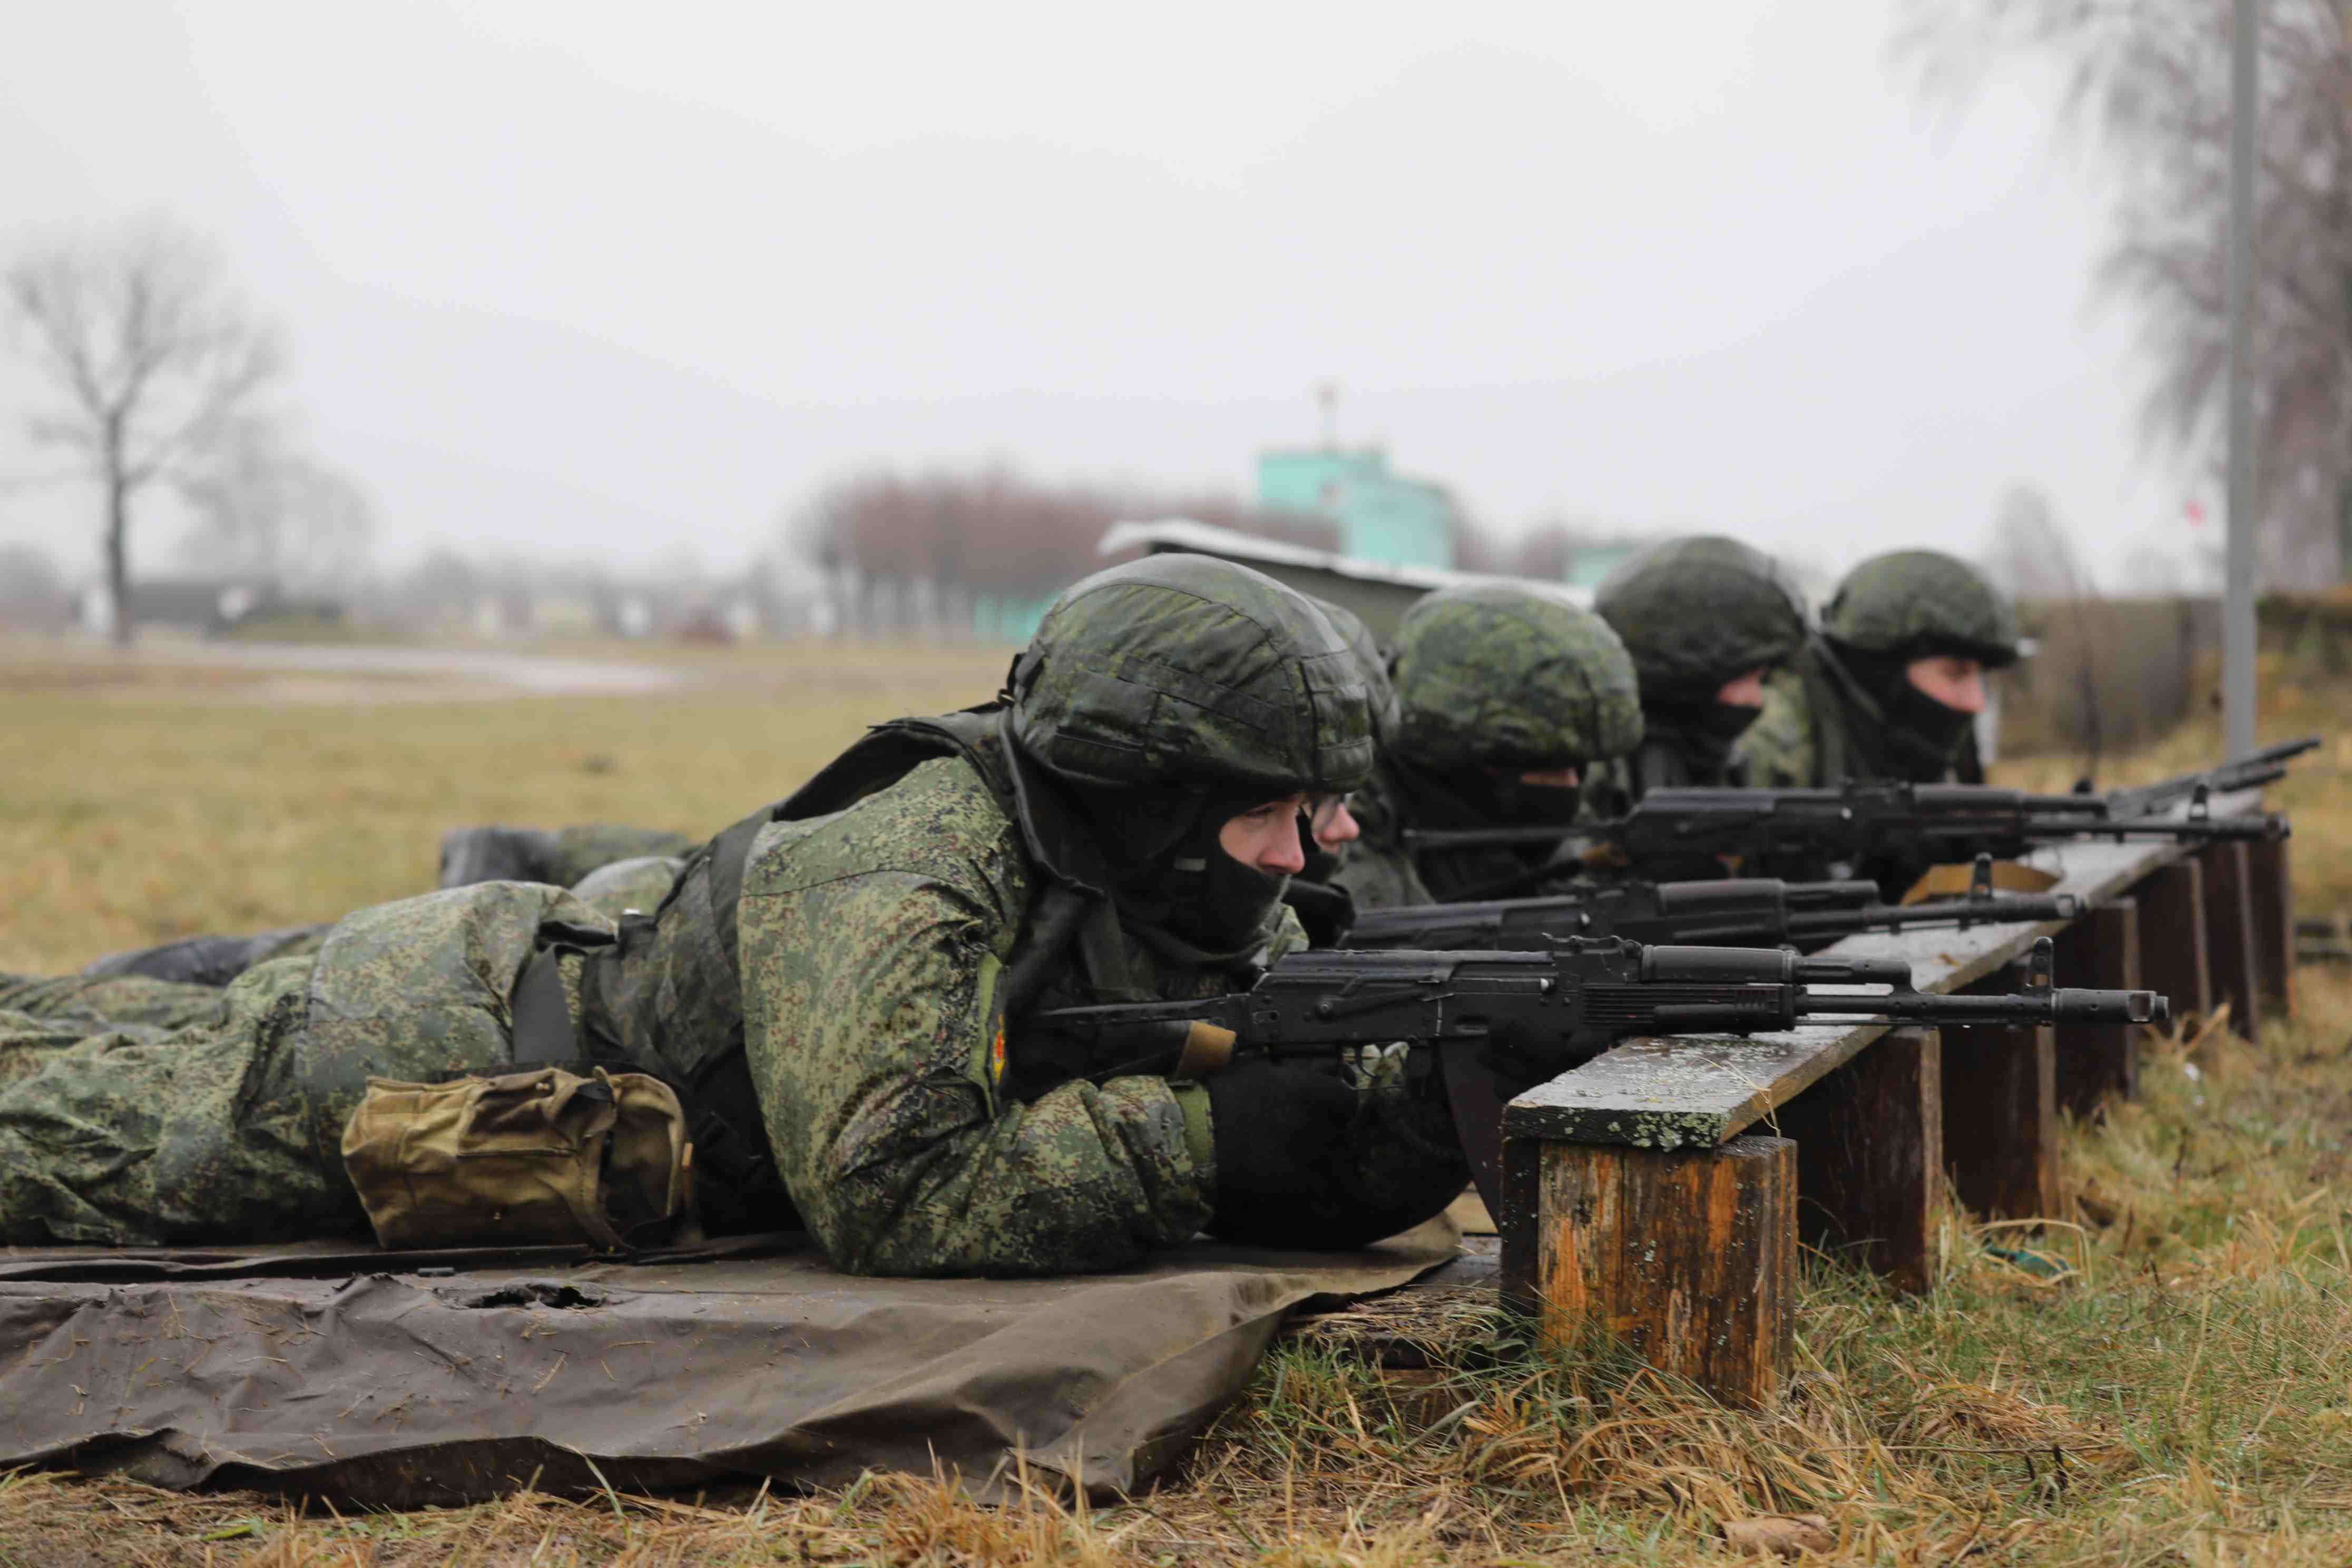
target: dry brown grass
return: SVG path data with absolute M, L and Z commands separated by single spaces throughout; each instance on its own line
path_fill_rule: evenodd
M 0 1568 L 11 1563 L 538 1564 L 703 1563 L 1406 1565 L 1461 1561 L 1681 1564 L 1732 1561 L 1727 1536 L 1762 1521 L 1819 1515 L 1812 1562 L 1897 1564 L 2329 1564 L 2352 1561 L 2352 977 L 2305 970 L 2301 1015 L 2249 1042 L 2204 1019 L 2149 1046 L 2143 1097 L 2066 1134 L 2066 1212 L 2035 1233 L 1948 1215 L 1936 1289 L 1908 1301 L 1823 1258 L 1811 1262 L 1801 1296 L 1799 1375 L 1776 1409 L 1732 1413 L 1607 1351 L 1536 1357 L 1475 1293 L 1388 1299 L 1291 1334 L 1177 1477 L 1129 1504 L 1087 1510 L 1033 1489 L 1009 1507 L 984 1507 L 938 1478 L 879 1477 L 815 1498 L 738 1490 L 663 1500 L 528 1495 L 466 1509 L 359 1515 L 252 1493 L 175 1496 L 126 1483 L 24 1472 L 0 1482 Z M 45 693 L 0 699 L 14 740 L 27 723 L 51 751 L 12 749 L 0 823 L 13 910 L 0 963 L 76 961 L 99 948 L 204 925 L 297 920 L 422 885 L 436 830 L 453 821 L 618 818 L 701 828 L 782 792 L 868 719 L 982 697 L 1001 671 L 913 657 L 881 677 L 821 662 L 753 678 L 770 707 L 749 725 L 732 691 L 666 700 L 374 705 L 313 711 L 124 692 L 88 705 Z M 2352 745 L 2342 741 L 2279 795 L 2297 812 L 2297 876 L 2307 904 L 2351 891 Z M 2114 773 L 2150 777 L 2213 754 L 2212 737 L 2188 734 Z M 2280 700 L 2266 734 L 2324 727 L 2330 699 Z
M 479 822 L 538 825 L 614 821 L 708 834 L 790 791 L 874 721 L 904 712 L 937 712 L 987 699 L 1003 677 L 1001 650 L 872 649 L 823 643 L 687 658 L 711 683 L 665 696 L 468 700 L 466 693 L 426 695 L 393 678 L 289 678 L 279 673 L 110 659 L 103 650 L 0 641 L 0 970 L 53 973 L 104 952 L 202 931 L 257 929 L 324 919 L 431 888 L 441 831 Z

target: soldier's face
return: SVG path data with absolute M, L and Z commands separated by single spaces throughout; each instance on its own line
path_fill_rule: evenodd
M 1906 679 L 1914 688 L 1945 707 L 1971 715 L 1981 712 L 1988 705 L 1981 662 L 1974 658 L 1948 655 L 1935 655 L 1911 661 L 1906 668 Z
M 1734 677 L 1723 684 L 1716 695 L 1716 702 L 1725 706 L 1747 708 L 1760 708 L 1764 701 L 1764 682 L 1767 671 L 1761 666 Z
M 1315 795 L 1308 800 L 1309 831 L 1319 847 L 1327 853 L 1338 853 L 1362 835 L 1360 825 L 1353 816 L 1346 795 Z
M 1304 869 L 1305 858 L 1297 826 L 1299 814 L 1308 806 L 1308 796 L 1297 795 L 1254 807 L 1227 820 L 1219 832 L 1219 846 L 1234 860 L 1268 875 L 1292 876 Z

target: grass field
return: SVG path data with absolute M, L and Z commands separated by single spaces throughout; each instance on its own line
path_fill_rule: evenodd
M 1535 1357 L 1475 1304 L 1445 1303 L 1417 1321 L 1322 1320 L 1285 1343 L 1174 1481 L 1126 1507 L 1076 1510 L 1041 1494 L 1013 1509 L 981 1509 L 934 1479 L 879 1477 L 826 1496 L 523 1497 L 469 1509 L 358 1515 L 253 1493 L 184 1496 L 38 1471 L 0 1479 L 0 1563 L 525 1564 L 718 1563 L 1394 1565 L 1457 1561 L 1667 1564 L 1732 1560 L 1735 1539 L 1760 1534 L 1819 1548 L 1811 1561 L 1900 1564 L 2345 1564 L 2352 1552 L 2352 980 L 2306 969 L 2299 1016 L 2249 1042 L 2204 1019 L 2151 1044 L 2142 1099 L 2066 1133 L 2066 1211 L 2031 1233 L 1949 1215 L 1936 1289 L 1906 1301 L 1824 1258 L 1806 1263 L 1796 1384 L 1770 1413 L 1733 1414 L 1607 1355 Z M 436 833 L 459 823 L 614 819 L 707 831 L 784 792 L 872 719 L 977 701 L 995 688 L 1003 656 L 795 650 L 706 661 L 711 685 L 664 698 L 484 700 L 355 679 L 290 692 L 236 671 L 159 673 L 23 646 L 0 651 L 0 719 L 9 742 L 0 797 L 1 968 L 64 968 L 104 950 L 198 930 L 318 919 L 429 885 Z M 2331 745 L 2279 796 L 2295 810 L 2297 888 L 2307 907 L 2352 903 L 2352 739 L 2334 715 L 2345 693 L 2276 691 L 2275 732 L 2326 729 Z M 1422 1331 L 1437 1352 L 1432 1371 L 1385 1373 L 1352 1351 L 1364 1328 Z M 2213 755 L 2211 735 L 2189 732 L 2112 771 L 2116 783 Z M 2065 783 L 2069 759 L 2009 764 L 2019 783 Z

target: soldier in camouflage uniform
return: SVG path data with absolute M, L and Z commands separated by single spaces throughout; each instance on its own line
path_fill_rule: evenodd
M 414 1079 L 509 1068 L 518 1035 L 562 1035 L 567 1053 L 662 1075 L 695 1106 L 696 1170 L 738 1226 L 808 1228 L 838 1267 L 862 1272 L 1024 1274 L 1120 1267 L 1207 1227 L 1240 1239 L 1344 1247 L 1394 1233 L 1443 1209 L 1466 1178 L 1435 1075 L 1405 1075 L 1391 1056 L 1328 1070 L 1250 1058 L 1197 1081 L 1146 1070 L 1097 1083 L 1073 1075 L 1072 1045 L 1029 1021 L 1045 1005 L 1219 994 L 1302 938 L 1279 900 L 1299 861 L 1297 813 L 1362 782 L 1371 764 L 1370 708 L 1354 655 L 1305 600 L 1247 569 L 1192 555 L 1115 567 L 1065 594 L 1014 669 L 1009 702 L 879 727 L 790 799 L 745 819 L 693 852 L 658 910 L 615 924 L 557 887 L 494 881 L 362 910 L 336 924 L 316 953 L 268 960 L 222 989 L 182 988 L 188 1015 L 171 1026 L 108 1020 L 101 989 L 156 982 L 0 982 L 0 1241 L 153 1243 L 272 1239 L 352 1227 L 362 1215 L 339 1157 L 341 1131 L 372 1075 Z
M 1580 770 L 1623 754 L 1640 742 L 1642 720 L 1634 669 L 1616 635 L 1602 619 L 1559 597 L 1528 588 L 1493 584 L 1443 590 L 1416 602 L 1402 622 L 1392 668 L 1398 710 L 1393 738 L 1383 745 L 1374 784 L 1357 799 L 1364 835 L 1335 878 L 1366 909 L 1467 899 L 1541 862 L 1547 851 L 1502 848 L 1415 854 L 1402 837 L 1409 829 L 1571 825 L 1579 812 Z
M 1654 787 L 1730 785 L 1743 782 L 1731 755 L 1733 744 L 1761 712 L 1766 676 L 1798 654 L 1807 629 L 1801 598 L 1770 556 L 1724 536 L 1692 536 L 1664 542 L 1643 551 L 1612 573 L 1596 592 L 1594 609 L 1622 638 L 1639 677 L 1643 724 L 1643 742 L 1626 760 L 1594 783 L 1622 796 L 1602 805 L 1595 789 L 1586 791 L 1600 815 L 1613 815 Z
M 1764 711 L 1734 750 L 1752 785 L 1769 787 L 1825 786 L 1855 778 L 1976 783 L 1983 780 L 1973 741 L 1972 720 L 1986 707 L 1985 673 L 2016 661 L 2019 634 L 2011 606 L 1979 572 L 1955 557 L 1930 551 L 1903 551 L 1874 557 L 1849 573 L 1824 611 L 1821 628 L 1791 667 L 1769 683 Z

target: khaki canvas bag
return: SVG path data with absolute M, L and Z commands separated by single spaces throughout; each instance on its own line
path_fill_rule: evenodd
M 467 1078 L 430 1086 L 375 1078 L 343 1131 L 342 1159 L 383 1247 L 391 1248 L 471 1245 L 590 1244 L 611 1250 L 688 1212 L 691 1154 L 682 1107 L 670 1088 L 650 1076 L 595 1069 L 589 1079 L 552 1067 L 492 1078 Z

